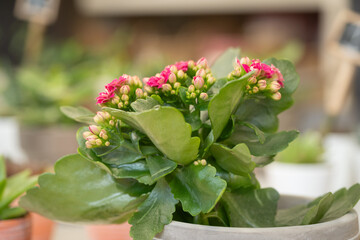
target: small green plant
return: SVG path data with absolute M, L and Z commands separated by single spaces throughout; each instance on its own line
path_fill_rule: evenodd
M 20 196 L 30 188 L 36 185 L 37 180 L 37 176 L 30 176 L 30 171 L 26 170 L 8 178 L 6 176 L 6 167 L 4 158 L 0 155 L 0 220 L 12 219 L 21 217 L 26 214 L 26 210 L 20 207 L 15 207 L 11 206 L 14 200 Z
M 323 161 L 322 156 L 324 150 L 322 144 L 322 139 L 320 133 L 316 132 L 306 132 L 289 144 L 288 148 L 278 154 L 276 158 L 277 161 L 287 163 L 305 164 L 314 163 L 319 163 Z
M 258 59 L 240 58 L 238 49 L 229 49 L 210 67 L 205 58 L 180 62 L 165 67 L 162 72 L 141 81 L 137 76 L 122 75 L 105 86 L 105 91 L 99 94 L 97 102 L 102 109 L 95 114 L 83 108 L 63 107 L 62 111 L 75 120 L 90 125 L 80 128 L 77 134 L 78 154 L 65 156 L 55 164 L 55 174 L 44 174 L 39 179 L 39 187 L 29 190 L 19 203 L 25 208 L 39 213 L 49 218 L 72 222 L 121 223 L 127 221 L 132 225 L 130 234 L 136 240 L 150 240 L 174 219 L 189 223 L 228 227 L 274 227 L 288 225 L 301 225 L 317 223 L 337 218 L 350 211 L 360 197 L 360 185 L 355 185 L 348 190 L 343 189 L 333 194 L 329 193 L 304 206 L 298 206 L 294 209 L 277 209 L 279 194 L 274 188 L 261 188 L 253 170 L 271 163 L 275 155 L 285 149 L 298 135 L 298 131 L 278 131 L 278 115 L 293 104 L 292 93 L 296 90 L 299 78 L 292 63 L 286 60 L 269 59 L 262 62 Z

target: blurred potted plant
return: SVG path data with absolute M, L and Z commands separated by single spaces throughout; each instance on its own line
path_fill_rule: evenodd
M 35 185 L 37 181 L 37 176 L 30 176 L 30 172 L 27 170 L 7 178 L 6 173 L 6 169 L 4 157 L 0 157 L 0 239 L 31 240 L 31 220 L 30 216 L 26 210 L 20 207 L 13 206 L 14 201 L 27 190 Z
M 290 144 L 288 148 L 278 154 L 275 162 L 265 169 L 266 177 L 266 183 L 271 186 L 277 189 L 280 193 L 285 194 L 298 195 L 312 197 L 319 195 L 319 193 L 324 193 L 330 190 L 330 183 L 331 167 L 323 158 L 324 149 L 322 143 L 322 138 L 320 132 L 313 132 L 309 131 L 300 136 Z
M 239 54 L 237 49 L 229 49 L 210 68 L 205 60 L 180 62 L 168 66 L 160 73 L 141 82 L 137 76 L 124 75 L 105 86 L 106 91 L 101 93 L 97 99 L 102 109 L 92 118 L 70 107 L 64 109 L 67 114 L 80 122 L 91 123 L 89 127 L 81 127 L 77 134 L 78 154 L 65 156 L 55 164 L 55 174 L 44 174 L 39 179 L 39 187 L 29 190 L 20 202 L 21 206 L 51 218 L 63 221 L 93 223 L 121 223 L 127 221 L 132 225 L 130 234 L 135 240 L 160 239 L 269 239 L 350 239 L 359 234 L 356 213 L 350 212 L 360 196 L 360 184 L 334 193 L 328 193 L 308 203 L 303 198 L 283 197 L 279 203 L 284 209 L 277 209 L 280 194 L 273 188 L 261 188 L 253 171 L 257 167 L 263 166 L 271 162 L 273 157 L 297 137 L 298 131 L 278 131 L 278 114 L 291 106 L 293 101 L 291 96 L 298 84 L 298 77 L 292 64 L 285 60 L 268 59 L 263 62 L 244 57 L 235 61 L 234 68 L 230 65 Z

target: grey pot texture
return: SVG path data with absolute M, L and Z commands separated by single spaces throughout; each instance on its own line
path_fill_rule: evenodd
M 237 240 L 241 239 L 248 240 L 359 240 L 360 237 L 357 213 L 353 210 L 345 215 L 337 219 L 327 222 L 310 225 L 285 227 L 269 228 L 237 228 L 217 227 L 192 224 L 174 221 L 165 227 L 163 232 L 157 235 L 153 240 L 217 240 L 221 239 L 226 240 Z M 305 203 L 310 200 L 307 198 L 291 196 L 281 196 L 279 203 L 279 208 L 286 208 Z

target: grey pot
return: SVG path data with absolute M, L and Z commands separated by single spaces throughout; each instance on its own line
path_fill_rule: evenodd
M 345 215 L 337 219 L 328 222 L 310 225 L 286 227 L 268 228 L 235 228 L 217 227 L 192 224 L 174 221 L 165 227 L 163 232 L 157 235 L 153 240 L 237 240 L 241 239 L 248 240 L 359 240 L 360 237 L 357 213 L 353 210 Z M 310 200 L 306 198 L 290 196 L 281 196 L 279 203 L 279 208 L 286 208 L 305 203 Z

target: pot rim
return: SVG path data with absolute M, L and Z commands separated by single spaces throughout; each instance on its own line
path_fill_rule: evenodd
M 257 233 L 255 232 L 273 231 L 276 229 L 280 230 L 295 229 L 305 229 L 310 226 L 313 227 L 319 226 L 320 227 L 326 227 L 327 225 L 331 226 L 331 225 L 345 222 L 349 222 L 355 219 L 357 222 L 358 215 L 356 211 L 353 209 L 347 213 L 339 218 L 324 222 L 314 224 L 304 225 L 289 226 L 271 227 L 258 227 L 254 228 L 246 227 L 228 227 L 214 226 L 204 225 L 189 223 L 182 222 L 173 220 L 169 225 L 176 227 L 187 228 L 193 228 L 206 230 L 219 231 L 224 231 L 225 228 L 229 232 L 240 232 L 238 231 L 244 232 L 244 231 L 248 232 L 252 232 Z M 286 194 L 283 194 L 279 197 L 283 199 L 285 198 L 288 199 L 295 199 L 302 200 L 306 202 L 309 202 L 315 198 L 303 196 L 290 195 Z

